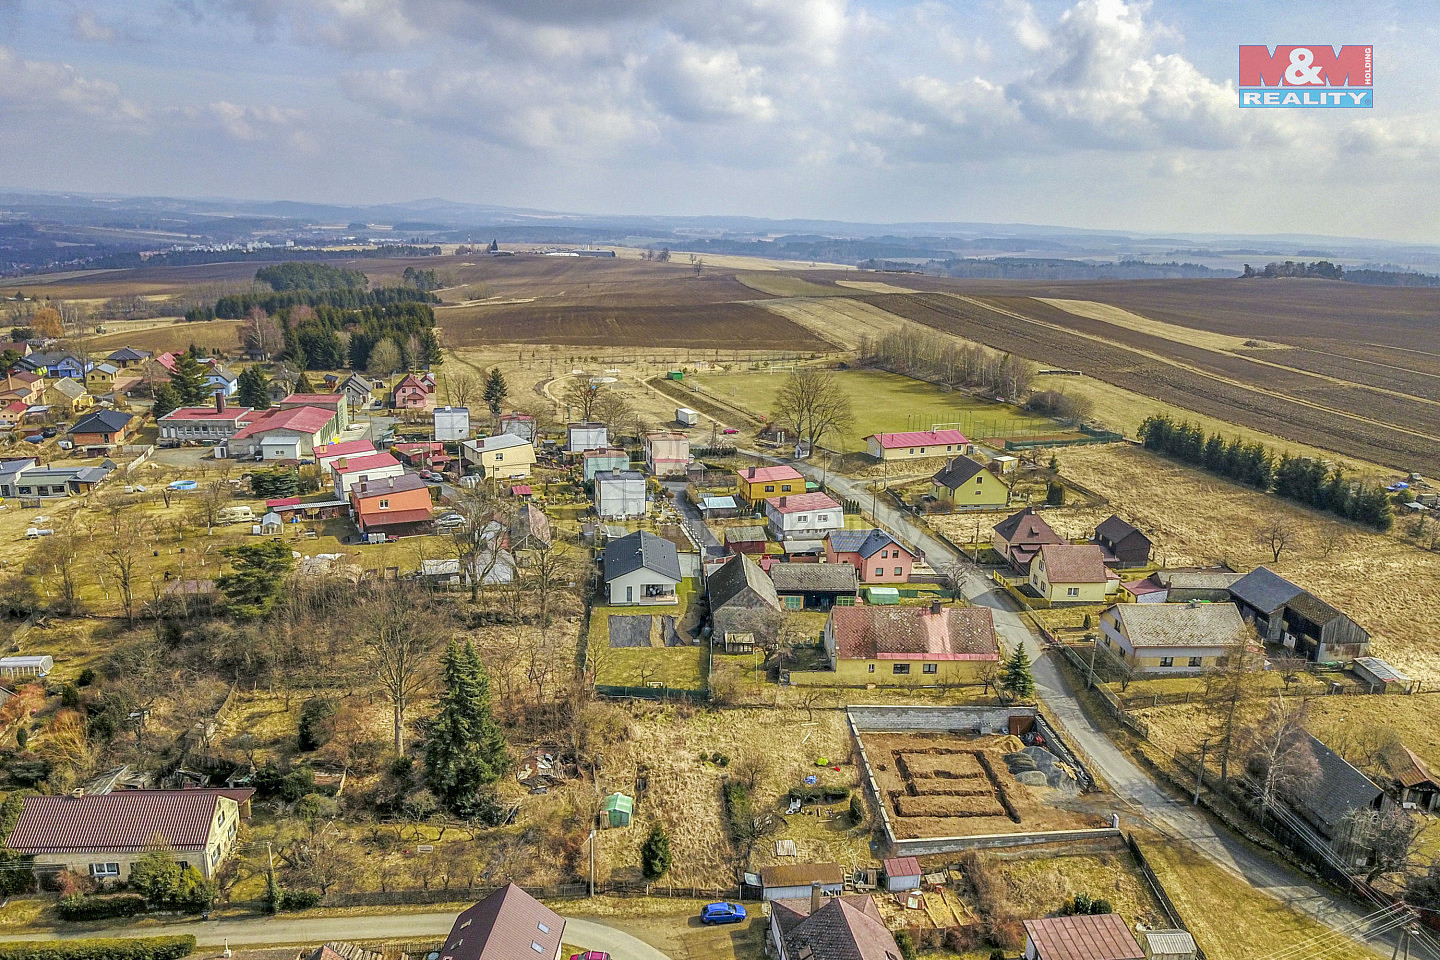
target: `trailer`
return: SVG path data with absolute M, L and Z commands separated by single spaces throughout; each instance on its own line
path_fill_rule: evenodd
M 675 418 L 677 422 L 684 426 L 693 427 L 699 423 L 699 413 L 691 408 L 683 407 L 677 408 Z

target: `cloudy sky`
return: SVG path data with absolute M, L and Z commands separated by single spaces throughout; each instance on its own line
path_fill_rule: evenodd
M 1440 35 L 1433 0 L 1347 2 L 1048 0 L 119 0 L 0 0 L 0 188 L 379 203 L 428 197 L 591 213 L 721 214 L 879 221 L 970 220 L 1162 231 L 1297 232 L 1434 241 L 1440 222 Z M 1370 43 L 1376 46 L 1375 110 L 1241 110 L 1236 105 L 1237 44 Z

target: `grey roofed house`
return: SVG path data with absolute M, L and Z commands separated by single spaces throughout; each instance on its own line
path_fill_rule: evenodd
M 1189 600 L 1222 601 L 1230 599 L 1230 589 L 1241 578 L 1241 574 L 1229 571 L 1170 571 L 1160 570 L 1155 575 L 1160 584 L 1167 588 L 1169 602 L 1184 602 Z
M 532 549 L 549 547 L 554 540 L 550 520 L 543 510 L 534 504 L 526 503 L 517 510 L 511 525 L 510 535 L 512 549 Z
M 879 550 L 893 545 L 905 550 L 908 555 L 911 551 L 903 547 L 891 535 L 877 528 L 870 529 L 851 529 L 832 531 L 826 536 L 830 547 L 836 553 L 857 553 L 862 557 L 867 559 Z
M 660 536 L 644 531 L 639 531 L 613 541 L 605 549 L 603 555 L 604 578 L 608 581 L 643 568 L 677 581 L 683 580 L 677 549 L 673 543 Z
M 1135 604 L 1123 603 L 1111 607 L 1123 628 L 1125 636 L 1132 647 L 1183 647 L 1226 646 L 1238 643 L 1247 629 L 1234 603 L 1179 603 Z
M 1267 615 L 1272 614 L 1304 592 L 1301 588 L 1260 565 L 1230 586 L 1230 595 L 1242 604 Z
M 131 414 L 111 409 L 107 409 L 89 413 L 82 417 L 73 424 L 68 432 L 72 434 L 102 433 L 107 434 L 116 433 L 130 423 L 133 418 Z
M 984 464 L 962 455 L 951 460 L 931 477 L 934 484 L 954 490 L 966 483 L 986 468 Z
M 858 591 L 858 580 L 855 568 L 847 564 L 777 563 L 770 566 L 770 576 L 777 593 L 854 593 Z
M 49 385 L 51 389 L 73 401 L 84 395 L 87 391 L 84 385 L 69 377 L 60 379 Z
M 1299 739 L 1299 746 L 1317 762 L 1318 774 L 1315 782 L 1289 792 L 1285 798 L 1287 804 L 1329 840 L 1344 839 L 1345 819 L 1352 810 L 1363 809 L 1382 811 L 1390 802 L 1379 786 L 1308 732 L 1299 729 L 1295 734 Z
M 711 574 L 707 581 L 707 587 L 713 635 L 721 640 L 729 633 L 755 633 L 764 614 L 781 612 L 782 604 L 773 582 L 754 561 L 744 554 L 736 554 Z
M 127 346 L 117 349 L 106 358 L 113 363 L 125 365 L 142 361 L 149 358 L 151 354 L 145 351 L 139 350 Z

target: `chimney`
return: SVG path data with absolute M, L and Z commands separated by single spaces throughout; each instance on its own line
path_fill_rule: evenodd
M 779 498 L 778 506 L 782 508 L 786 506 L 788 498 L 789 497 L 783 496 Z
M 749 469 L 749 478 L 753 479 L 756 474 L 756 467 L 752 466 Z
M 931 601 L 930 608 L 930 613 L 933 615 L 938 615 L 941 613 L 942 605 L 940 599 L 935 599 Z
M 225 410 L 225 399 L 223 391 L 217 390 L 214 396 L 215 409 L 217 414 L 223 414 Z
M 72 790 L 71 795 L 72 798 L 79 799 L 84 796 L 85 792 L 83 787 L 78 787 Z
M 812 882 L 811 887 L 811 903 L 810 910 L 811 916 L 820 910 L 823 896 L 822 887 L 819 882 Z

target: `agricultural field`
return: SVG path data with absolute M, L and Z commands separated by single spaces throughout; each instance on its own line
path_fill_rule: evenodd
M 1381 535 L 1172 462 L 1130 445 L 1117 444 L 1059 450 L 1061 473 L 1109 499 L 1107 507 L 1046 509 L 1044 516 L 1063 536 L 1089 536 L 1098 522 L 1114 512 L 1142 528 L 1155 544 L 1154 560 L 1173 567 L 1227 562 L 1242 572 L 1262 563 L 1349 614 L 1372 633 L 1373 651 L 1419 679 L 1440 680 L 1440 645 L 1433 626 L 1440 621 L 1440 593 L 1433 588 L 1440 579 L 1440 553 L 1419 549 L 1397 534 Z M 1277 517 L 1286 521 L 1297 531 L 1278 561 L 1257 540 L 1257 530 Z
M 992 403 L 908 377 L 872 370 L 857 370 L 840 373 L 837 381 L 851 400 L 855 423 L 838 444 L 843 451 L 863 451 L 867 434 L 929 429 L 936 423 L 953 424 L 972 439 L 982 442 L 998 437 L 1015 437 L 1056 431 L 1055 422 L 1028 414 L 1011 406 Z M 711 395 L 762 417 L 768 417 L 788 370 L 775 368 L 768 372 L 704 372 L 686 380 L 703 395 Z M 896 473 L 908 468 L 903 463 L 891 467 Z
M 1153 324 L 1141 324 L 1116 315 L 1097 320 L 1102 311 L 1086 307 L 1085 316 L 1028 296 L 969 297 L 945 293 L 910 295 L 880 295 L 866 298 L 875 306 L 942 331 L 1040 361 L 1067 366 L 1126 389 L 1228 421 L 1275 432 L 1285 438 L 1394 466 L 1440 473 L 1440 403 L 1397 389 L 1391 376 L 1376 377 L 1376 365 L 1339 368 L 1336 374 L 1322 375 L 1270 359 L 1286 352 L 1265 349 L 1270 337 L 1243 354 L 1211 346 L 1185 342 L 1181 333 L 1158 334 Z M 1424 379 L 1425 371 L 1417 368 L 1406 375 Z

